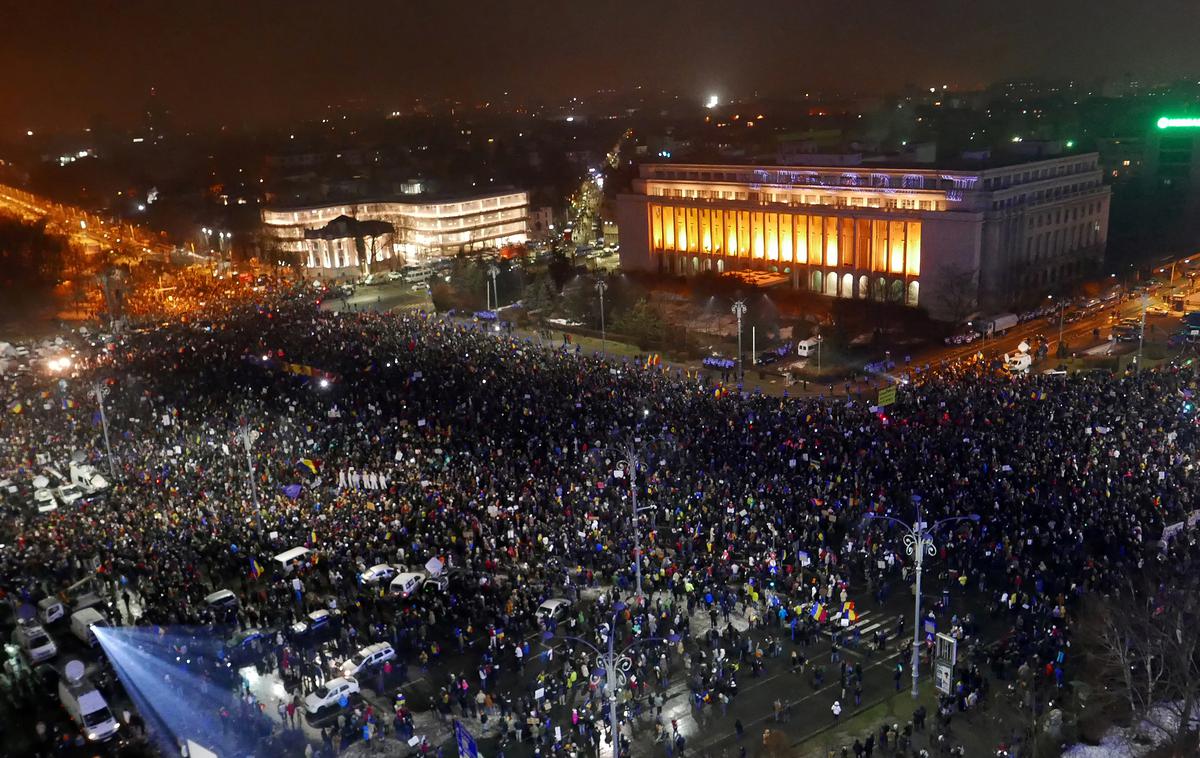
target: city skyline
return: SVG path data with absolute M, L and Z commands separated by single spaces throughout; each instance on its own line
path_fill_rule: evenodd
M 11 39 L 0 51 L 0 65 L 13 74 L 0 81 L 0 134 L 80 128 L 98 117 L 122 126 L 141 121 L 154 90 L 159 106 L 185 125 L 254 125 L 312 114 L 326 105 L 353 101 L 374 109 L 414 98 L 488 100 L 507 92 L 520 101 L 584 97 L 603 89 L 632 90 L 637 86 L 695 94 L 698 103 L 709 95 L 802 94 L 806 89 L 874 94 L 937 81 L 966 89 L 1015 78 L 1074 78 L 1086 81 L 1128 74 L 1149 80 L 1177 78 L 1200 68 L 1200 57 L 1188 35 L 1200 20 L 1200 7 L 1171 2 L 1149 15 L 1127 0 L 1055 3 L 1048 7 L 1022 0 L 999 7 L 933 2 L 918 15 L 877 0 L 868 0 L 850 9 L 810 8 L 797 3 L 759 2 L 737 9 L 715 2 L 632 4 L 619 0 L 552 6 L 523 0 L 502 5 L 470 3 L 447 7 L 406 7 L 385 3 L 361 3 L 349 9 L 311 2 L 162 6 L 137 1 L 114 6 L 82 5 L 69 14 L 44 6 L 24 6 L 6 13 Z

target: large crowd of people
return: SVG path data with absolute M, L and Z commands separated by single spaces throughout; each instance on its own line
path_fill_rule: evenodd
M 1012 629 L 1003 648 L 988 648 L 961 669 L 941 715 L 976 706 L 995 675 L 1060 685 L 1070 666 L 1071 612 L 1082 593 L 1112 586 L 1154 553 L 1146 547 L 1197 509 L 1195 371 L 1185 365 L 1123 376 L 999 377 L 981 371 L 903 387 L 896 404 L 882 410 L 849 398 L 782 398 L 742 392 L 668 367 L 592 356 L 433 314 L 322 311 L 309 292 L 209 300 L 189 319 L 126 333 L 79 356 L 72 376 L 50 377 L 38 370 L 3 378 L 0 473 L 24 487 L 49 461 L 61 467 L 80 453 L 106 471 L 105 446 L 93 388 L 102 385 L 116 478 L 107 498 L 42 514 L 17 497 L 3 505 L 0 588 L 16 610 L 93 575 L 111 589 L 119 624 L 166 628 L 265 628 L 258 665 L 280 673 L 287 691 L 274 714 L 276 732 L 296 728 L 300 698 L 327 679 L 330 663 L 373 641 L 390 641 L 399 657 L 361 681 L 381 693 L 426 671 L 436 690 L 425 708 L 398 699 L 386 714 L 365 703 L 309 734 L 307 752 L 335 752 L 355 740 L 415 739 L 414 752 L 438 750 L 438 740 L 418 737 L 422 712 L 484 724 L 499 746 L 530 744 L 542 755 L 591 755 L 609 743 L 609 683 L 591 648 L 634 646 L 618 700 L 623 720 L 646 724 L 665 753 L 745 754 L 742 725 L 723 743 L 712 726 L 768 657 L 788 657 L 807 688 L 841 680 L 827 700 L 849 708 L 864 674 L 838 657 L 838 645 L 894 646 L 904 629 L 881 628 L 872 640 L 838 639 L 837 622 L 852 606 L 883 602 L 914 580 L 901 529 L 870 514 L 928 522 L 975 514 L 939 532 L 925 577 L 942 597 L 931 609 L 967 646 L 978 641 L 975 617 L 982 609 Z M 425 567 L 434 558 L 446 568 L 447 588 L 400 600 L 360 576 L 377 563 Z M 289 626 L 318 608 L 338 611 L 333 646 L 308 645 L 288 637 Z M 660 715 L 670 681 L 684 681 L 698 732 Z M 234 619 L 217 618 L 202 598 L 228 587 L 241 599 Z M 869 735 L 889 750 L 909 749 L 914 724 Z M 833 660 L 807 661 L 808 644 L 831 631 Z M 575 602 L 563 616 L 538 616 L 539 604 L 555 596 Z M 310 550 L 294 571 L 270 559 L 295 546 Z M 244 703 L 257 697 L 239 680 L 228 685 Z

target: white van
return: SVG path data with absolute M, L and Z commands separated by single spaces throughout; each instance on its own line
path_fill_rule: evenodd
M 83 675 L 84 667 L 79 661 L 72 661 L 68 664 L 64 677 L 60 679 L 58 687 L 60 702 L 71 718 L 83 731 L 89 742 L 106 741 L 116 736 L 119 729 L 119 725 L 103 696 Z
M 276 555 L 273 559 L 278 565 L 284 575 L 289 575 L 293 570 L 295 565 L 305 560 L 310 552 L 309 548 L 301 547 L 297 547 Z
M 107 620 L 95 607 L 89 607 L 71 613 L 70 624 L 72 633 L 83 642 L 94 647 L 98 642 L 92 628 L 110 626 Z
M 797 355 L 805 358 L 816 355 L 818 351 L 818 347 L 821 341 L 816 338 L 810 338 L 800 341 L 797 345 Z
M 407 598 L 419 590 L 425 578 L 424 572 L 406 572 L 398 575 L 391 581 L 389 588 L 390 595 Z
M 42 624 L 52 624 L 65 616 L 65 609 L 63 603 L 56 597 L 52 596 L 41 600 L 37 603 L 38 608 L 37 615 Z

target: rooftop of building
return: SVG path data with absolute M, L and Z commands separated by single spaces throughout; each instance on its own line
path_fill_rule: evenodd
M 906 160 L 901 157 L 862 155 L 859 163 L 835 163 L 816 160 L 809 164 L 799 163 L 782 164 L 732 160 L 719 162 L 688 162 L 665 160 L 650 160 L 643 162 L 642 167 L 653 169 L 749 169 L 770 171 L 819 172 L 854 172 L 891 171 L 915 173 L 930 172 L 949 172 L 965 174 L 975 174 L 1027 165 L 1062 162 L 1083 159 L 1098 159 L 1099 153 L 1090 152 L 1067 152 L 1051 155 L 1032 155 L 1010 152 L 981 154 L 977 157 L 955 156 L 930 162 Z
M 351 197 L 323 200 L 318 202 L 306 201 L 291 202 L 284 200 L 276 201 L 263 207 L 264 211 L 288 211 L 311 210 L 333 207 L 385 203 L 409 205 L 419 205 L 455 203 L 519 194 L 528 191 L 508 186 L 504 186 L 485 191 L 456 193 L 448 192 L 405 194 L 365 197 Z

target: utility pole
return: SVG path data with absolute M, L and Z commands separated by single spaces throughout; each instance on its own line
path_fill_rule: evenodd
M 103 398 L 103 385 L 97 380 L 93 386 L 94 394 L 98 404 L 102 426 L 108 464 L 111 478 L 116 479 L 114 460 L 111 449 L 109 434 Z
M 739 383 L 744 380 L 743 356 L 742 343 L 742 323 L 744 315 L 747 311 L 747 307 L 744 300 L 739 299 L 732 304 L 732 312 L 736 316 L 737 322 L 738 352 L 738 367 Z
M 606 350 L 606 333 L 605 322 L 604 295 L 608 286 L 604 279 L 600 278 L 596 283 L 595 288 L 599 295 L 600 315 L 602 342 L 602 352 Z

